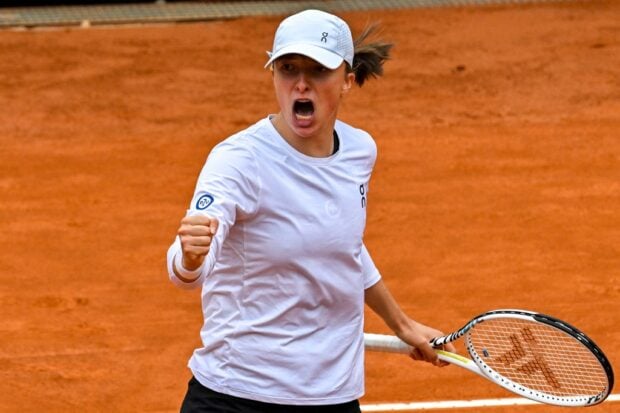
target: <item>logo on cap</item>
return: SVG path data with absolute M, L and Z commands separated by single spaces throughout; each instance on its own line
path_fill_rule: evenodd
M 328 32 L 323 32 L 322 35 L 321 42 L 327 43 Z

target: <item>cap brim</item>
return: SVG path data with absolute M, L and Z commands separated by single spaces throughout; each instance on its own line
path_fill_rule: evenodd
M 300 54 L 316 61 L 327 68 L 332 70 L 338 68 L 344 60 L 342 57 L 326 49 L 314 45 L 304 44 L 293 44 L 284 47 L 277 51 L 277 53 L 271 53 L 270 58 L 265 65 L 266 68 L 279 58 L 288 54 Z

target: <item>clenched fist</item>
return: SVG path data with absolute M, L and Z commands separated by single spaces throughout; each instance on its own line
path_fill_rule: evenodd
M 211 244 L 220 222 L 215 218 L 210 217 L 206 215 L 188 215 L 181 220 L 181 224 L 177 232 L 181 242 L 183 256 L 182 265 L 186 270 L 191 271 L 198 269 L 202 264 L 210 249 Z

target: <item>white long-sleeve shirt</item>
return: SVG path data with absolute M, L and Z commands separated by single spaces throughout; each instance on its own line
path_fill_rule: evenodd
M 343 403 L 360 397 L 364 392 L 363 336 L 364 290 L 379 281 L 380 275 L 363 243 L 368 185 L 376 157 L 376 145 L 368 134 L 338 121 L 335 126 L 340 148 L 334 155 L 324 158 L 309 157 L 295 150 L 277 132 L 267 118 L 217 145 L 212 151 L 199 177 L 191 204 L 191 213 L 203 213 L 219 219 L 219 227 L 199 278 L 191 284 L 177 279 L 172 269 L 174 255 L 181 254 L 178 236 L 168 251 L 168 271 L 172 282 L 183 288 L 202 286 L 202 305 L 205 322 L 201 330 L 203 346 L 195 351 L 189 362 L 189 366 L 197 380 L 213 390 L 234 396 L 273 403 L 306 405 Z

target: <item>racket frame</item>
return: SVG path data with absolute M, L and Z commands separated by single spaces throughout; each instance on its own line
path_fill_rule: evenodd
M 614 374 L 610 363 L 600 348 L 588 337 L 581 331 L 569 324 L 554 317 L 525 310 L 513 309 L 501 309 L 487 312 L 475 317 L 460 329 L 450 334 L 432 339 L 429 343 L 436 348 L 454 341 L 464 336 L 465 346 L 472 360 L 460 355 L 437 349 L 438 357 L 442 360 L 459 366 L 488 379 L 506 389 L 523 397 L 546 404 L 571 407 L 590 406 L 603 402 L 611 392 L 614 384 Z M 596 358 L 601 365 L 607 376 L 608 384 L 606 388 L 596 395 L 570 396 L 561 396 L 553 395 L 527 388 L 501 375 L 488 365 L 475 349 L 469 333 L 477 324 L 496 318 L 506 318 L 504 317 L 516 318 L 548 325 L 559 330 L 575 339 L 587 348 Z M 364 334 L 366 349 L 410 354 L 412 348 L 395 336 L 386 336 L 371 334 Z

